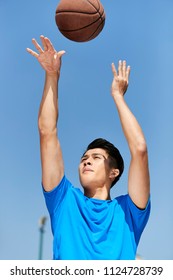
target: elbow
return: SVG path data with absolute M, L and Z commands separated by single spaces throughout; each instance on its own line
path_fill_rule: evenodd
M 147 156 L 148 152 L 147 145 L 145 139 L 141 139 L 137 141 L 137 142 L 131 150 L 132 155 L 136 155 L 144 157 L 145 156 Z
M 53 125 L 52 123 L 44 122 L 40 121 L 42 120 L 38 120 L 38 128 L 40 136 L 41 137 L 48 137 L 53 134 L 56 133 L 56 125 Z
M 147 145 L 145 141 L 145 140 L 141 141 L 140 141 L 137 146 L 137 152 L 141 154 L 146 154 L 147 152 Z

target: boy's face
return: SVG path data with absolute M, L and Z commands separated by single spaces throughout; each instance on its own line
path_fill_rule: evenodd
M 91 149 L 87 151 L 86 152 L 82 157 L 79 166 L 79 176 L 81 184 L 83 188 L 90 189 L 101 188 L 106 185 L 110 181 L 110 177 L 111 169 L 109 165 L 109 161 L 107 152 L 103 149 L 99 148 L 94 148 L 96 149 Z

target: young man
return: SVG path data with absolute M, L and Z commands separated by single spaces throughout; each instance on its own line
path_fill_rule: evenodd
M 44 190 L 44 194 L 51 221 L 52 230 L 54 237 L 53 249 L 54 253 L 54 259 L 65 260 L 105 260 L 128 259 L 135 259 L 136 251 L 140 237 L 149 217 L 150 207 L 149 197 L 150 191 L 147 148 L 145 139 L 142 131 L 136 119 L 128 107 L 124 99 L 124 95 L 127 89 L 130 70 L 130 67 L 126 67 L 126 62 L 119 61 L 118 71 L 112 63 L 113 80 L 111 89 L 111 93 L 119 114 L 121 125 L 128 143 L 131 155 L 128 182 L 128 194 L 120 196 L 111 200 L 110 193 L 110 189 L 116 182 L 122 174 L 124 165 L 123 160 L 118 150 L 114 145 L 103 139 L 96 139 L 89 145 L 82 157 L 79 166 L 79 175 L 81 184 L 84 190 L 84 195 L 79 189 L 74 187 L 64 174 L 64 167 L 61 148 L 57 135 L 58 105 L 58 83 L 60 75 L 61 59 L 66 51 L 61 51 L 57 52 L 48 38 L 41 36 L 42 48 L 34 38 L 32 41 L 38 52 L 28 49 L 26 50 L 37 59 L 45 71 L 45 84 L 39 114 L 38 122 L 40 137 L 42 172 L 42 182 Z

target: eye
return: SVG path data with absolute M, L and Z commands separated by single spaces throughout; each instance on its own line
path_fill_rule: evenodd
M 82 160 L 80 162 L 82 163 L 88 158 L 84 157 L 80 159 Z
M 100 159 L 102 157 L 98 156 L 94 156 L 95 159 Z

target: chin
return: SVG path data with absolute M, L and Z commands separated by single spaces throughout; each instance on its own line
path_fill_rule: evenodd
M 89 189 L 91 184 L 91 182 L 87 180 L 80 180 L 81 186 L 85 189 Z
M 88 178 L 89 179 L 81 180 L 80 179 L 81 186 L 82 186 L 84 190 L 90 190 L 95 191 L 93 190 L 97 189 L 100 184 L 98 181 L 92 180 Z

